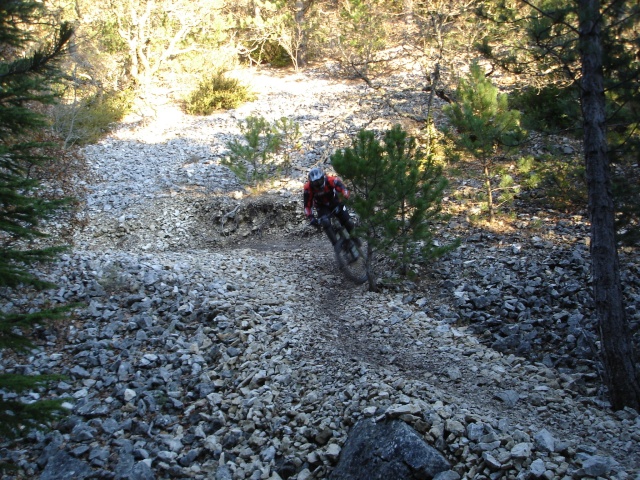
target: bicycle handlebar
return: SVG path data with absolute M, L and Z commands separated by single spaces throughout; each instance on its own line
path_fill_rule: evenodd
M 319 217 L 317 218 L 321 219 L 325 218 L 329 218 L 337 213 L 340 207 L 338 207 L 340 206 L 336 207 L 330 212 L 326 214 Z

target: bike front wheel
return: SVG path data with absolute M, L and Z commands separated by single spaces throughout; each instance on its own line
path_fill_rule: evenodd
M 368 277 L 367 270 L 367 264 L 365 251 L 360 243 L 351 239 L 340 239 L 334 246 L 335 257 L 341 271 L 348 279 L 356 283 L 361 284 L 367 281 Z

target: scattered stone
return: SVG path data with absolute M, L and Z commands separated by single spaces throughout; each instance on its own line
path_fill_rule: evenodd
M 536 449 L 540 451 L 553 453 L 555 450 L 555 440 L 552 434 L 546 429 L 542 429 L 534 435 L 534 440 Z
M 602 477 L 608 475 L 618 463 L 610 457 L 595 455 L 592 456 L 588 456 L 583 462 L 582 467 L 578 472 L 578 475 L 593 477 Z
M 329 81 L 309 71 L 279 91 L 270 77 L 261 78 L 274 89 L 247 107 L 205 117 L 189 117 L 172 108 L 165 120 L 123 125 L 101 143 L 84 147 L 97 183 L 88 186 L 87 225 L 73 236 L 74 247 L 51 266 L 42 266 L 42 275 L 58 285 L 56 289 L 22 295 L 0 290 L 2 310 L 30 305 L 79 304 L 69 322 L 36 330 L 39 346 L 23 357 L 1 355 L 1 372 L 60 374 L 65 379 L 23 395 L 27 403 L 39 398 L 64 398 L 71 414 L 47 433 L 34 433 L 25 440 L 2 445 L 1 458 L 17 469 L 6 478 L 64 478 L 73 470 L 81 478 L 141 478 L 246 479 L 327 478 L 348 457 L 347 436 L 362 419 L 399 422 L 411 430 L 416 445 L 433 445 L 449 466 L 434 478 L 525 478 L 542 473 L 540 478 L 565 478 L 582 475 L 626 478 L 639 470 L 640 448 L 637 411 L 612 412 L 602 400 L 597 365 L 597 329 L 592 311 L 586 220 L 556 212 L 517 211 L 518 232 L 488 232 L 457 216 L 447 226 L 434 226 L 442 239 L 461 237 L 462 245 L 410 281 L 395 279 L 375 294 L 345 282 L 334 266 L 331 247 L 323 236 L 310 231 L 301 215 L 300 190 L 309 166 L 325 161 L 335 148 L 346 145 L 362 119 L 371 118 L 360 99 L 367 86 Z M 238 137 L 237 120 L 257 110 L 275 118 L 290 115 L 294 105 L 306 150 L 297 157 L 289 178 L 266 188 L 263 196 L 250 196 L 221 160 L 227 140 Z M 640 298 L 640 269 L 634 256 L 621 251 L 630 322 L 637 326 L 640 316 L 632 302 Z M 407 91 L 400 104 L 419 106 L 426 96 Z M 398 120 L 386 105 L 372 105 L 376 118 L 389 114 L 389 126 Z M 349 105 L 355 113 L 336 115 L 335 109 Z M 329 118 L 336 131 L 324 135 Z
M 531 474 L 536 478 L 541 478 L 545 473 L 546 469 L 544 461 L 541 459 L 536 459 L 531 463 L 530 468 Z
M 511 407 L 515 406 L 518 401 L 520 397 L 518 393 L 512 390 L 505 390 L 507 391 L 498 392 L 495 397 L 501 400 L 507 405 Z
M 48 460 L 39 478 L 42 480 L 59 480 L 69 478 L 78 479 L 95 478 L 93 469 L 87 463 L 72 457 L 64 451 L 60 451 Z
M 512 447 L 510 452 L 512 457 L 520 459 L 525 459 L 530 457 L 532 452 L 531 444 L 522 442 L 524 443 L 519 443 Z
M 365 419 L 358 422 L 350 432 L 337 465 L 329 477 L 332 480 L 369 480 L 394 478 L 413 479 L 431 478 L 440 473 L 450 469 L 450 465 L 446 458 L 434 448 L 430 446 L 413 430 L 403 422 L 395 420 L 389 422 L 377 423 L 369 419 Z

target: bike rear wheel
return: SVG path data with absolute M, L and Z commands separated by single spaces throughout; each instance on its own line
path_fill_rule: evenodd
M 335 257 L 340 269 L 347 278 L 352 281 L 359 284 L 366 282 L 368 278 L 366 260 L 366 255 L 362 246 L 350 239 L 349 240 L 341 239 L 334 246 Z

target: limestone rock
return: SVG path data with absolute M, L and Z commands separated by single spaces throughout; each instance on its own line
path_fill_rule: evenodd
M 440 473 L 450 469 L 450 462 L 438 451 L 429 445 L 412 429 L 403 422 L 395 420 L 388 422 L 377 423 L 370 419 L 364 419 L 356 423 L 349 435 L 341 453 L 339 463 L 330 475 L 330 480 L 370 480 L 395 478 L 412 479 L 429 479 Z

